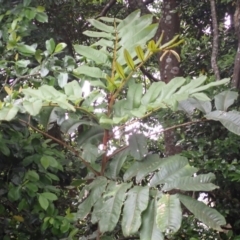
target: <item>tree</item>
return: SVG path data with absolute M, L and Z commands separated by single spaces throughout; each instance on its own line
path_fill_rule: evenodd
M 173 239 L 177 234 L 171 235 L 179 230 L 183 218 L 183 223 L 192 219 L 191 211 L 198 220 L 210 227 L 220 231 L 225 223 L 224 217 L 220 213 L 197 200 L 198 196 L 189 191 L 210 192 L 218 187 L 211 182 L 216 178 L 211 168 L 195 163 L 202 168 L 202 172 L 189 164 L 188 160 L 194 157 L 195 144 L 191 143 L 192 149 L 182 154 L 164 158 L 155 152 L 148 151 L 149 142 L 156 148 L 151 137 L 157 133 L 145 134 L 141 132 L 151 120 L 171 111 L 171 116 L 184 116 L 184 111 L 189 114 L 180 122 L 159 130 L 159 134 L 188 126 L 189 131 L 185 138 L 193 140 L 193 136 L 199 133 L 207 135 L 208 131 L 191 128 L 215 126 L 210 120 L 219 121 L 230 131 L 239 135 L 239 113 L 231 109 L 237 97 L 237 93 L 229 90 L 216 94 L 209 89 L 228 83 L 230 79 L 224 79 L 218 82 L 210 81 L 203 86 L 208 77 L 202 75 L 190 81 L 186 78 L 170 76 L 167 82 L 151 82 L 151 77 L 143 83 L 142 70 L 151 60 L 153 56 L 160 53 L 165 68 L 169 57 L 178 64 L 178 48 L 183 43 L 179 37 L 165 35 L 157 38 L 158 23 L 153 23 L 152 15 L 143 15 L 147 7 L 142 3 L 142 12 L 135 11 L 123 20 L 101 16 L 96 19 L 90 19 L 91 29 L 83 32 L 89 39 L 83 44 L 75 43 L 72 48 L 76 55 L 68 56 L 64 50 L 70 44 L 58 43 L 52 38 L 39 41 L 39 47 L 31 41 L 31 34 L 44 26 L 48 19 L 43 7 L 36 6 L 30 1 L 24 1 L 23 5 L 18 4 L 8 13 L 2 8 L 1 22 L 2 36 L 1 41 L 2 47 L 1 72 L 4 83 L 0 114 L 2 139 L 1 146 L 2 157 L 1 188 L 3 198 L 0 206 L 2 215 L 8 223 L 2 222 L 4 230 L 1 234 L 4 239 L 60 238 L 115 239 L 131 236 L 142 239 L 163 239 L 164 235 Z M 87 80 L 91 86 L 90 94 L 86 96 L 84 85 Z M 140 129 L 134 126 L 140 123 Z M 214 97 L 214 102 L 207 96 Z M 166 115 L 169 122 L 172 118 Z M 155 35 L 156 41 L 151 40 Z M 182 217 L 183 213 L 189 218 Z M 184 205 L 182 209 L 180 202 Z

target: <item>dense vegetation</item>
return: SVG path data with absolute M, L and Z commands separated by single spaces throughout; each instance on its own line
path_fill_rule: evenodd
M 239 219 L 240 205 L 240 165 L 239 161 L 240 125 L 239 100 L 238 96 L 240 67 L 237 49 L 239 44 L 240 2 L 231 0 L 213 1 L 167 1 L 142 1 L 132 0 L 124 1 L 44 0 L 2 1 L 0 3 L 0 79 L 1 83 L 0 100 L 0 239 L 48 239 L 139 239 L 143 240 L 166 239 L 240 239 L 240 223 Z

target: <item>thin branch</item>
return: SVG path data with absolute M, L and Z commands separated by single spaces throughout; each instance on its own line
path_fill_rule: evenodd
M 218 29 L 217 16 L 216 11 L 215 0 L 210 0 L 211 8 L 212 25 L 213 29 L 213 41 L 212 48 L 211 63 L 214 73 L 215 77 L 217 81 L 220 80 L 220 76 L 219 69 L 217 64 L 218 46 L 218 40 L 219 38 L 218 33 Z
M 79 152 L 77 150 L 66 143 L 60 140 L 37 128 L 33 126 L 29 123 L 21 119 L 19 119 L 19 121 L 25 124 L 34 130 L 40 133 L 50 139 L 56 142 L 60 145 L 64 147 L 69 150 L 69 151 L 73 153 L 78 157 L 80 158 L 80 159 L 86 167 L 90 170 L 95 174 L 98 176 L 100 176 L 100 173 L 93 169 L 88 162 L 81 157 Z
M 26 75 L 22 76 L 15 79 L 13 83 L 11 85 L 12 89 L 16 84 L 17 82 L 23 79 L 25 79 L 31 77 L 37 76 L 41 74 L 37 73 L 34 73 L 36 74 Z
M 113 6 L 116 4 L 116 0 L 110 0 L 105 6 L 102 10 L 100 14 L 96 16 L 98 17 L 95 18 L 98 18 L 106 15 L 107 13 L 111 8 Z
M 154 82 L 159 82 L 160 80 L 156 78 L 142 66 L 141 68 L 140 66 L 140 69 L 144 75 L 148 77 L 150 81 L 152 80 Z

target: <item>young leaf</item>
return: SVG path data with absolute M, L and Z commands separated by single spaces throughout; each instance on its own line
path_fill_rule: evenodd
M 177 232 L 181 225 L 182 219 L 182 212 L 179 199 L 178 199 L 177 195 L 174 195 L 164 194 L 160 199 L 157 204 L 157 215 L 156 217 L 157 225 L 162 232 L 170 231 L 174 233 Z
M 136 52 L 138 57 L 141 61 L 142 63 L 144 60 L 144 53 L 142 48 L 140 47 L 142 46 L 138 46 L 134 48 L 136 49 L 135 50 Z
M 194 214 L 196 218 L 203 222 L 206 226 L 210 227 L 218 231 L 222 231 L 221 226 L 226 224 L 226 222 L 223 216 L 217 211 L 207 206 L 202 202 L 200 202 L 190 197 L 182 195 L 183 194 L 178 194 L 178 196 L 181 202 L 184 204 L 186 208 Z
M 124 50 L 124 58 L 126 62 L 130 69 L 134 70 L 134 62 L 129 52 L 125 49 Z
M 134 188 L 130 189 L 128 193 L 127 194 L 127 198 L 124 204 L 122 220 L 122 227 L 123 235 L 126 237 L 135 234 L 138 230 L 141 224 L 141 215 L 143 211 L 147 208 L 149 199 L 149 187 L 135 186 Z
M 59 43 L 58 45 L 57 43 L 56 49 L 55 47 L 54 53 L 58 53 L 61 52 L 65 47 L 66 49 L 67 44 L 65 43 Z
M 124 71 L 121 65 L 116 61 L 115 63 L 115 67 L 118 74 L 119 74 L 122 79 L 125 79 L 125 76 Z
M 144 212 L 142 216 L 142 223 L 140 231 L 140 240 L 160 240 L 164 240 L 164 236 L 158 227 L 157 228 L 156 221 L 157 203 L 156 199 L 151 199 L 148 205 L 148 208 Z

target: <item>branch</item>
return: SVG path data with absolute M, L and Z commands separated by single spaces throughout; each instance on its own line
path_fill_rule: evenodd
M 38 73 L 36 73 L 31 75 L 26 75 L 19 77 L 15 79 L 11 86 L 13 88 L 16 84 L 16 83 L 22 79 L 24 79 L 30 77 L 41 75 Z
M 96 18 L 98 18 L 106 15 L 107 13 L 111 8 L 113 6 L 116 4 L 116 0 L 110 0 L 105 6 L 99 15 L 98 14 Z
M 140 69 L 144 75 L 148 77 L 150 81 L 151 80 L 154 82 L 159 82 L 160 80 L 156 78 L 142 66 L 141 68 L 140 66 Z
M 218 37 L 219 39 L 218 32 L 218 27 L 216 11 L 215 0 L 210 0 L 211 8 L 212 25 L 213 27 L 213 39 L 212 50 L 211 63 L 214 73 L 216 80 L 220 80 L 220 76 L 219 69 L 217 64 L 218 46 Z
M 50 139 L 51 139 L 56 142 L 60 145 L 61 145 L 67 149 L 71 152 L 75 154 L 76 156 L 80 158 L 80 159 L 86 167 L 90 170 L 95 174 L 98 176 L 100 176 L 100 173 L 93 169 L 88 162 L 81 157 L 79 152 L 69 145 L 64 142 L 60 140 L 37 128 L 33 126 L 29 123 L 21 119 L 19 119 L 19 121 L 25 124 L 34 130 L 40 133 Z

